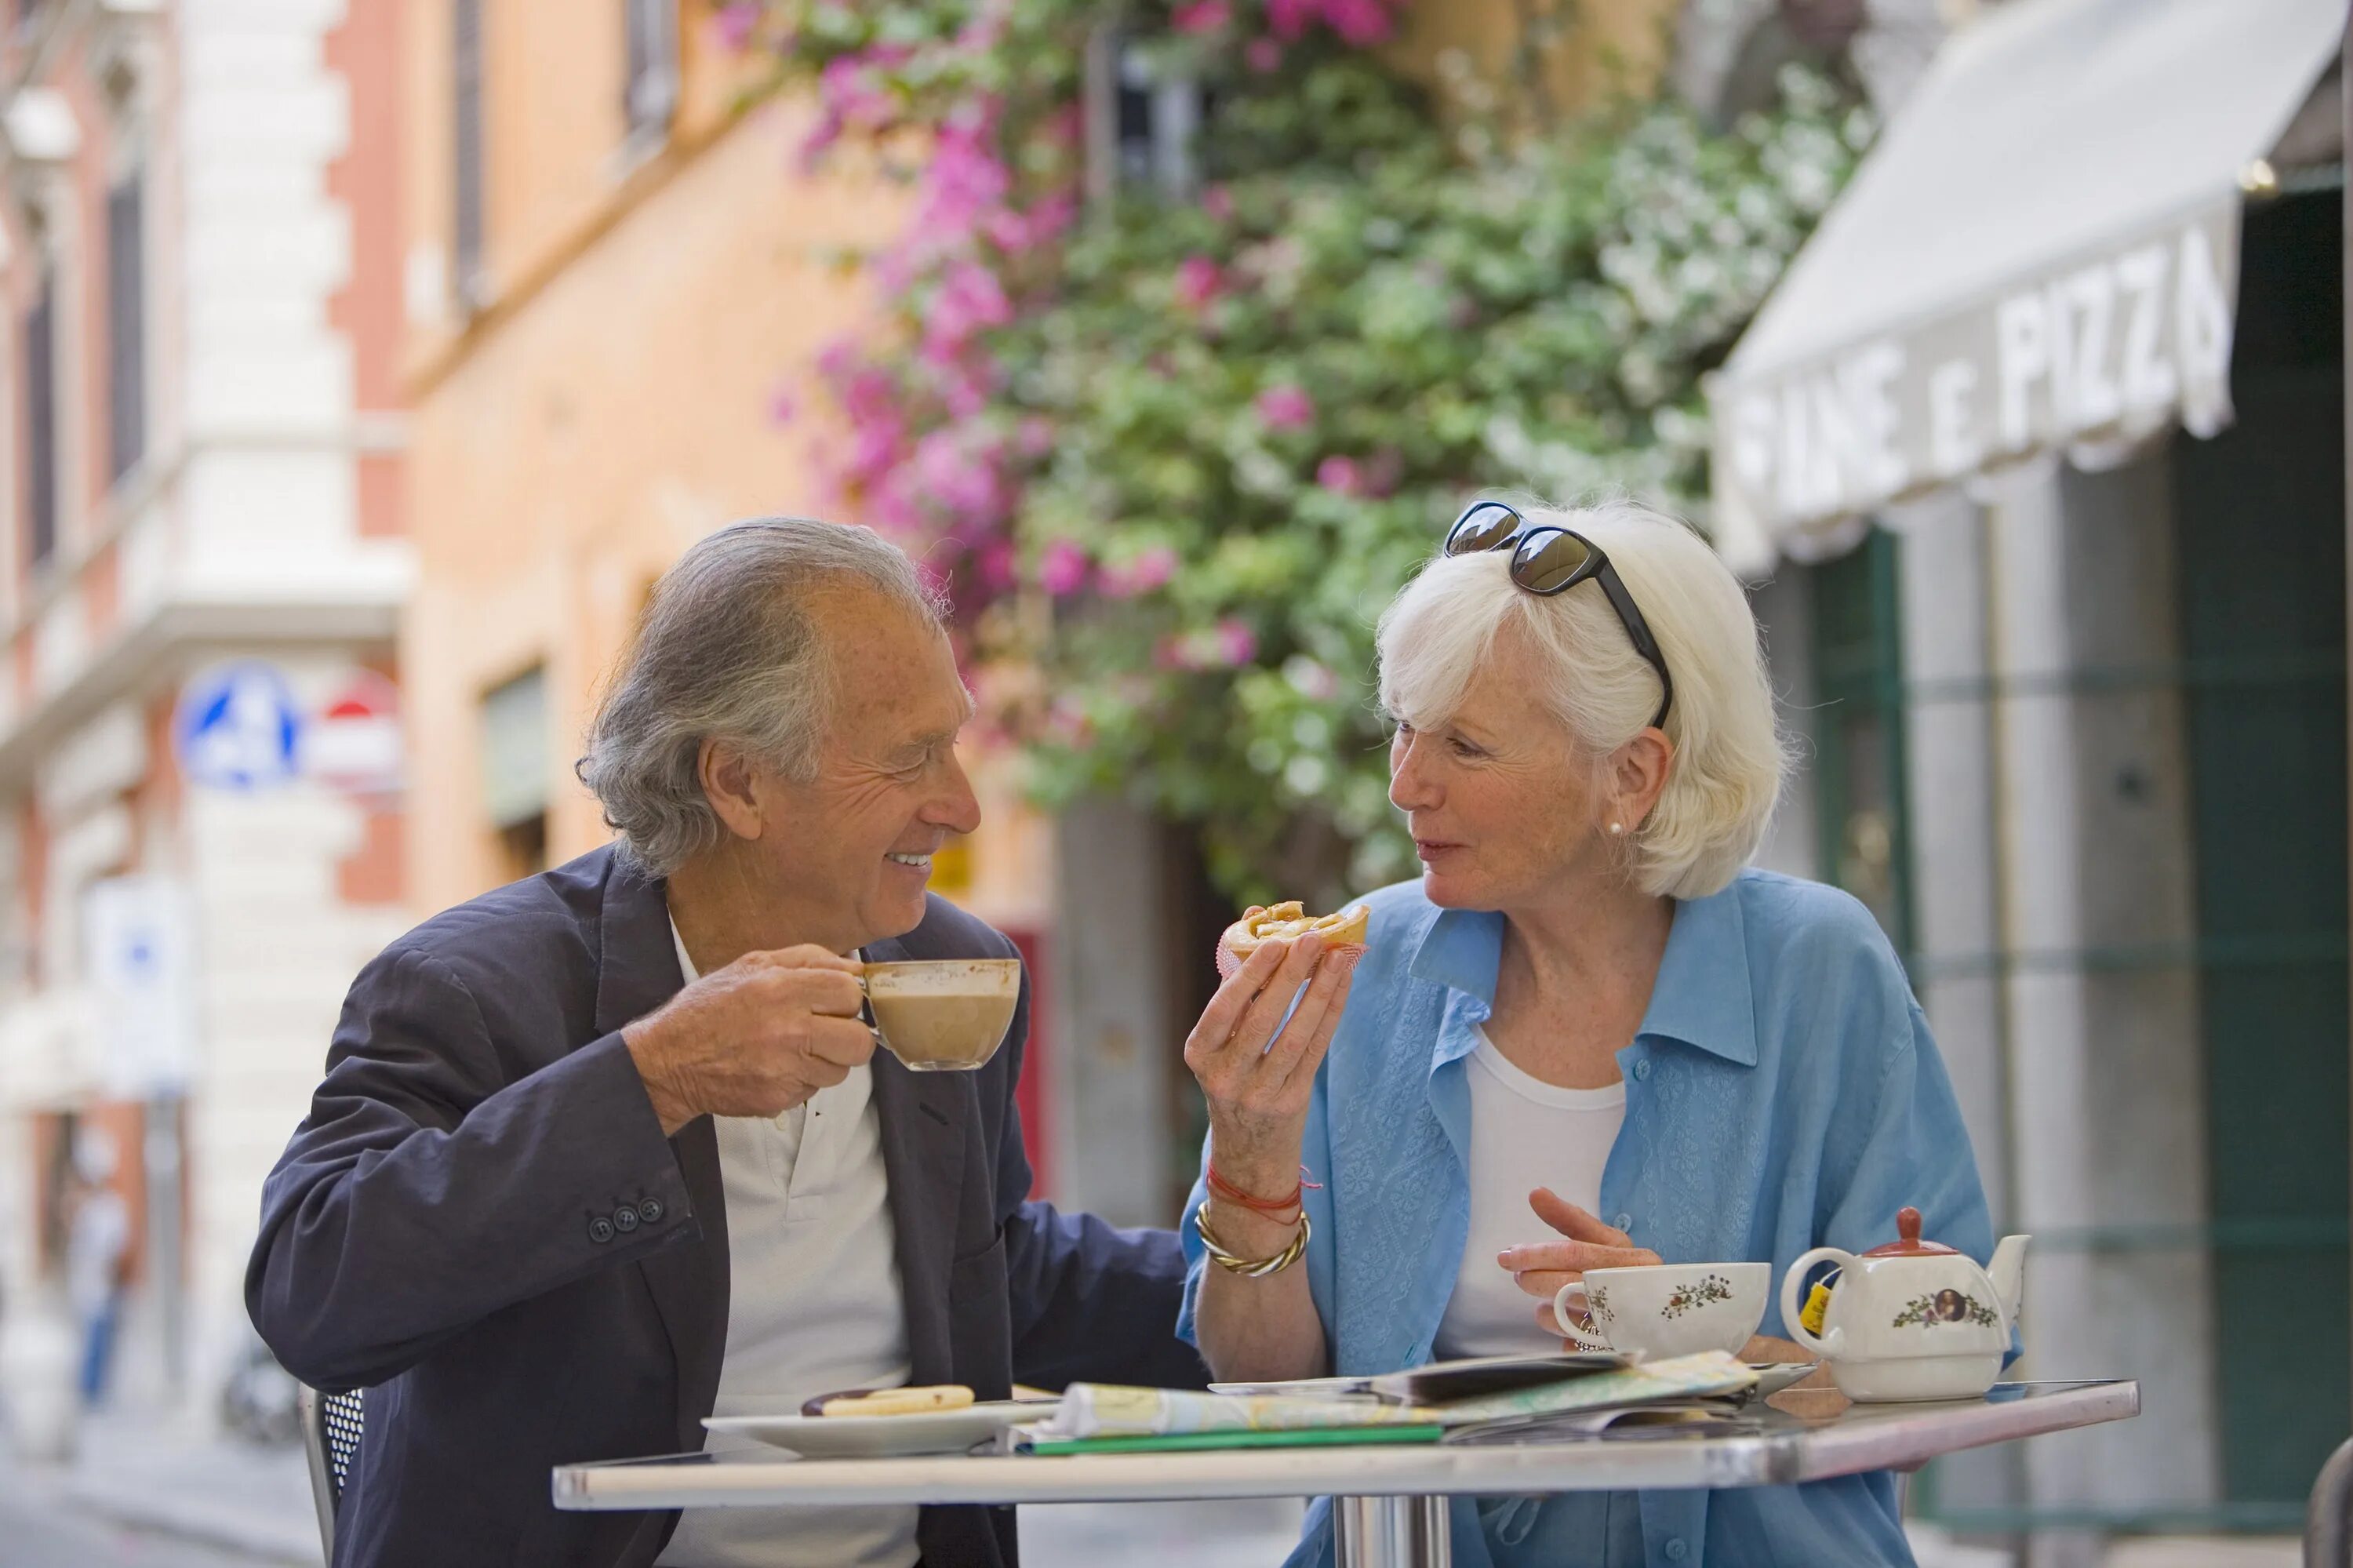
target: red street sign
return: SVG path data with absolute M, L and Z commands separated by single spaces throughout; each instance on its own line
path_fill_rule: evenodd
M 356 794 L 384 794 L 400 789 L 403 758 L 397 689 L 391 681 L 373 671 L 362 671 L 322 704 L 304 728 L 301 742 L 301 772 L 330 787 Z

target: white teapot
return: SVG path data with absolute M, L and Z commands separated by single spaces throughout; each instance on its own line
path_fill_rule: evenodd
M 1984 1395 L 1999 1376 L 2021 1306 L 2027 1235 L 2009 1235 L 1998 1245 L 1988 1269 L 1953 1248 L 1920 1240 L 1920 1212 L 1906 1206 L 1896 1216 L 1900 1240 L 1857 1256 L 1836 1247 L 1817 1247 L 1797 1259 L 1785 1277 L 1780 1298 L 1786 1332 L 1826 1361 L 1841 1392 L 1856 1403 L 1971 1399 Z M 1798 1297 L 1810 1267 L 1826 1261 L 1838 1264 L 1841 1272 L 1829 1296 L 1819 1334 L 1804 1326 Z

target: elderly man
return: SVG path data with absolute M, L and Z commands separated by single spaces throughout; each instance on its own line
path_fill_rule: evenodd
M 707 1414 L 787 1411 L 827 1391 L 956 1382 L 1002 1398 L 1014 1376 L 1055 1387 L 1074 1378 L 1198 1386 L 1205 1372 L 1174 1333 L 1184 1263 L 1170 1234 L 1124 1232 L 1031 1202 L 1015 1098 L 1029 1004 L 1026 988 L 1006 1046 L 979 1072 L 913 1074 L 873 1046 L 852 961 L 1014 955 L 1006 938 L 925 892 L 933 853 L 980 815 L 954 745 L 971 711 L 933 599 L 902 555 L 864 529 L 784 519 L 735 524 L 698 543 L 661 581 L 604 704 L 580 768 L 621 842 L 442 914 L 389 947 L 353 986 L 311 1109 L 269 1181 L 246 1294 L 254 1323 L 288 1369 L 322 1389 L 365 1388 L 365 1432 L 337 1525 L 337 1564 L 991 1564 L 1015 1561 L 1012 1513 L 973 1507 L 633 1514 L 558 1513 L 548 1499 L 552 1465 L 702 1448 Z

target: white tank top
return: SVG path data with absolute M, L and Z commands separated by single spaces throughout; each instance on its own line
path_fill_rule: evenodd
M 1465 1067 L 1470 1087 L 1470 1225 L 1459 1274 L 1433 1346 L 1440 1359 L 1498 1354 L 1557 1352 L 1562 1340 L 1537 1326 L 1539 1298 L 1524 1291 L 1495 1257 L 1508 1246 L 1563 1239 L 1530 1210 L 1528 1193 L 1546 1186 L 1569 1202 L 1598 1214 L 1602 1173 L 1625 1116 L 1624 1083 L 1599 1089 L 1571 1089 L 1546 1084 L 1508 1061 L 1482 1030 Z

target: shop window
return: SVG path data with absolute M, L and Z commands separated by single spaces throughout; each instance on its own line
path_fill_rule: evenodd
M 1856 896 L 1868 906 L 1900 954 L 1912 952 L 1903 676 L 1897 590 L 1898 540 L 1876 528 L 1854 552 L 1814 568 L 1813 659 L 1817 691 L 1810 735 L 1814 751 L 1822 877 Z
M 134 169 L 111 187 L 107 199 L 107 296 L 110 479 L 120 481 L 144 455 L 146 433 L 146 337 L 143 171 Z
M 547 869 L 550 753 L 548 714 L 543 668 L 536 666 L 485 693 L 481 705 L 481 786 L 485 817 L 491 831 L 500 868 L 509 881 Z
M 485 87 L 482 0 L 452 0 L 453 171 L 452 261 L 458 302 L 470 310 L 486 302 L 485 260 L 486 197 L 484 153 Z
M 25 400 L 26 558 L 36 571 L 45 567 L 56 551 L 58 521 L 56 359 L 54 335 L 56 285 L 54 270 L 44 266 L 32 306 L 25 314 L 22 330 L 21 369 Z

